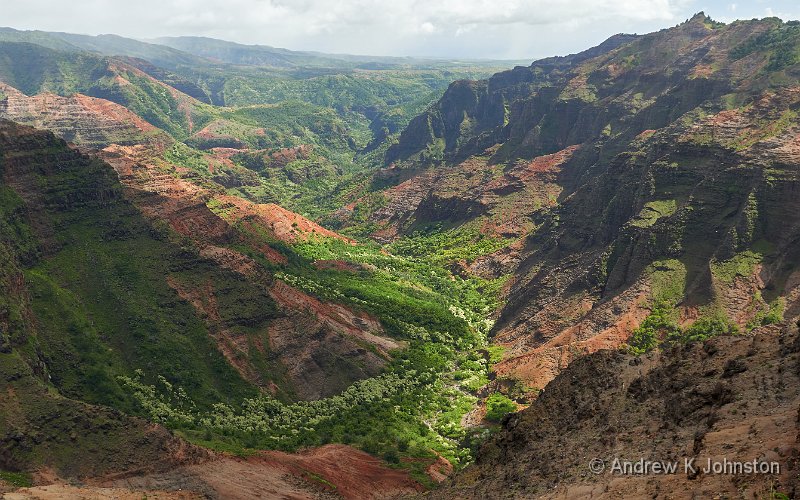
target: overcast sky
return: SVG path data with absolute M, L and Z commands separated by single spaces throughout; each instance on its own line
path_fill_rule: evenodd
M 800 3 L 795 0 L 748 0 L 735 2 L 714 0 L 317 0 L 0 0 L 0 24 L 19 29 L 34 29 L 90 34 L 112 33 L 135 38 L 187 35 L 207 36 L 251 44 L 263 44 L 292 49 L 355 54 L 473 58 L 532 59 L 581 51 L 618 32 L 644 33 L 675 25 L 701 10 L 719 21 L 777 16 L 786 20 L 800 17 Z

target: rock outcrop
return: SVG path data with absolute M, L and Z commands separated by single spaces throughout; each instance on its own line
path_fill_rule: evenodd
M 66 97 L 45 93 L 29 97 L 9 85 L 0 82 L 0 90 L 5 96 L 0 102 L 0 117 L 33 127 L 50 130 L 68 142 L 94 148 L 102 148 L 111 144 L 128 145 L 147 144 L 158 148 L 170 143 L 172 139 L 152 125 L 119 104 L 102 99 L 79 94 Z
M 718 338 L 637 358 L 614 350 L 579 357 L 549 384 L 540 397 L 528 408 L 505 419 L 502 430 L 480 449 L 476 463 L 458 474 L 428 498 L 646 498 L 667 496 L 671 498 L 721 497 L 746 498 L 778 495 L 793 499 L 798 493 L 799 424 L 797 418 L 800 401 L 798 370 L 800 343 L 795 323 L 767 327 L 747 336 Z M 639 460 L 677 464 L 675 474 L 623 473 L 614 468 L 615 461 L 635 463 Z M 766 473 L 703 472 L 709 462 L 768 463 Z

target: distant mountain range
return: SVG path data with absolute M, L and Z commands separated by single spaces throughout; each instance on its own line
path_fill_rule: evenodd
M 21 31 L 10 28 L 0 27 L 0 40 L 11 41 L 23 41 L 63 51 L 89 51 L 109 56 L 123 56 L 140 58 L 167 69 L 176 69 L 183 66 L 194 66 L 212 63 L 279 68 L 380 69 L 401 69 L 405 68 L 440 69 L 483 66 L 487 67 L 508 66 L 529 63 L 522 60 L 457 60 L 378 56 L 365 56 L 289 50 L 262 45 L 247 45 L 204 37 L 165 37 L 141 41 L 110 34 L 93 36 L 58 32 L 32 31 Z

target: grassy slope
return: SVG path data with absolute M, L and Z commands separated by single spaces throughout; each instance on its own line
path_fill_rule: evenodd
M 65 95 L 81 91 L 89 86 L 96 79 L 101 77 L 107 69 L 100 58 L 89 54 L 77 54 L 64 52 L 25 42 L 0 42 L 0 79 L 28 95 L 44 92 L 49 92 Z
M 38 134 L 26 143 L 24 150 L 14 152 L 15 162 L 26 162 L 27 171 L 14 170 L 15 179 L 33 182 L 41 196 L 38 201 L 45 209 L 34 211 L 31 217 L 39 224 L 58 229 L 54 235 L 47 238 L 48 254 L 37 259 L 29 258 L 23 274 L 30 291 L 31 308 L 38 323 L 37 345 L 26 348 L 31 357 L 36 350 L 47 364 L 54 383 L 65 395 L 131 410 L 130 400 L 120 389 L 115 376 L 141 369 L 153 377 L 157 374 L 182 385 L 201 404 L 239 398 L 256 393 L 225 361 L 214 345 L 202 320 L 198 318 L 190 305 L 179 299 L 163 278 L 171 273 L 194 275 L 223 287 L 227 286 L 259 311 L 237 310 L 263 329 L 274 307 L 260 292 L 239 283 L 238 279 L 199 259 L 190 248 L 183 248 L 169 241 L 169 235 L 154 229 L 130 203 L 121 198 L 121 189 L 109 165 L 70 153 L 64 144 L 44 134 Z M 18 209 L 19 199 L 5 189 L 3 212 Z M 17 224 L 15 233 L 33 236 L 33 232 L 25 224 Z M 13 241 L 19 236 L 11 235 L 7 241 Z M 31 239 L 26 246 L 35 246 Z
M 114 473 L 133 467 L 154 467 L 163 457 L 169 443 L 177 445 L 176 440 L 165 431 L 145 421 L 124 416 L 118 411 L 65 398 L 57 392 L 51 382 L 62 373 L 61 366 L 52 365 L 53 349 L 71 349 L 88 336 L 71 331 L 55 345 L 50 342 L 56 333 L 53 324 L 63 327 L 84 311 L 80 305 L 72 304 L 62 317 L 54 319 L 37 316 L 34 311 L 43 312 L 35 303 L 43 299 L 32 280 L 30 266 L 42 261 L 39 245 L 30 224 L 31 220 L 22 200 L 6 183 L 0 183 L 0 288 L 3 292 L 0 296 L 0 380 L 4 384 L 0 400 L 0 478 L 16 486 L 28 486 L 32 480 L 24 471 L 46 466 L 67 477 Z M 103 372 L 113 368 L 114 359 L 91 359 L 104 342 L 100 341 L 80 345 L 86 352 L 58 353 L 67 355 L 66 362 L 77 363 L 77 356 L 86 355 L 90 360 L 77 371 L 74 363 L 66 368 L 77 380 L 95 368 L 97 374 L 90 382 L 100 384 L 89 389 L 94 392 L 109 386 Z M 59 306 L 75 297 L 68 288 L 53 290 L 60 297 L 53 302 Z M 111 394 L 93 398 L 108 401 L 116 395 L 111 387 Z M 1 148 L 7 155 L 8 145 L 4 140 Z M 92 398 L 88 391 L 82 391 L 81 397 Z M 4 165 L 0 162 L 0 176 L 4 175 Z M 10 131 L 6 124 L 0 124 L 4 132 Z M 69 193 L 69 189 L 57 191 L 63 195 Z

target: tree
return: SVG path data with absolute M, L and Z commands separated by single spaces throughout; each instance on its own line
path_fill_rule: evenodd
M 503 394 L 498 393 L 494 393 L 487 398 L 486 405 L 486 419 L 495 422 L 499 422 L 503 417 L 509 413 L 516 411 L 517 407 L 515 403 Z

